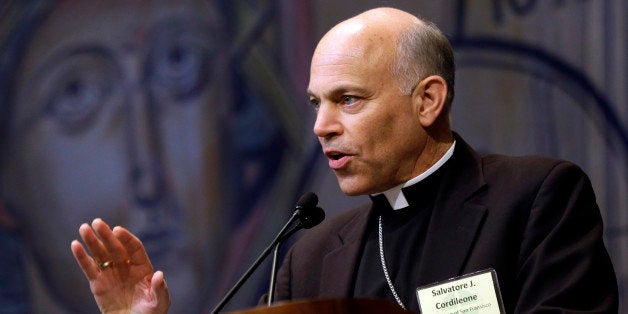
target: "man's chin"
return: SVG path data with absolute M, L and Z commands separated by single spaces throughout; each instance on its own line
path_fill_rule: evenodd
M 340 188 L 343 193 L 348 196 L 357 196 L 369 194 L 369 189 L 365 186 L 351 180 L 345 178 L 345 179 L 338 177 L 338 180 Z

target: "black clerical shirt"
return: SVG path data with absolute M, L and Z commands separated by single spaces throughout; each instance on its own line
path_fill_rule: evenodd
M 418 313 L 419 309 L 415 291 L 419 284 L 418 272 L 422 260 L 430 257 L 423 255 L 424 241 L 436 197 L 447 163 L 435 172 L 416 184 L 401 189 L 410 206 L 397 210 L 393 210 L 385 196 L 381 194 L 371 197 L 374 204 L 373 213 L 369 219 L 369 223 L 355 282 L 354 297 L 380 297 L 395 300 L 384 275 L 383 268 L 380 258 L 378 228 L 378 217 L 382 216 L 383 248 L 388 273 L 396 291 L 405 307 L 410 310 Z

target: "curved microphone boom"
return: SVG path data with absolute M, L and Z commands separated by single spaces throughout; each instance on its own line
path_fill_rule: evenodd
M 299 224 L 281 237 L 274 248 L 272 264 L 271 265 L 271 273 L 267 301 L 267 306 L 271 306 L 274 300 L 276 281 L 276 275 L 278 263 L 279 250 L 283 241 L 289 238 L 293 234 L 301 229 L 308 229 L 314 227 L 324 220 L 325 216 L 325 213 L 323 209 L 319 207 L 310 207 L 312 208 L 305 209 L 296 215 L 299 217 Z
M 325 215 L 324 210 L 317 206 L 318 198 L 313 192 L 307 192 L 299 198 L 295 206 L 295 209 L 291 217 L 279 232 L 271 243 L 262 253 L 223 298 L 217 306 L 213 309 L 211 313 L 218 313 L 228 302 L 268 255 L 273 248 L 275 249 L 271 275 L 271 289 L 274 289 L 277 259 L 279 247 L 281 243 L 297 231 L 304 228 L 308 229 L 318 224 L 324 219 Z M 274 291 L 269 292 L 269 306 L 274 295 Z M 298 223 L 295 227 L 290 228 L 297 219 Z

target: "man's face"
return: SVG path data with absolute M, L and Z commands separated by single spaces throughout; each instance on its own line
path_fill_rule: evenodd
M 361 32 L 360 27 L 353 27 L 348 33 L 338 32 L 326 35 L 317 48 L 313 57 L 308 91 L 311 103 L 318 109 L 314 130 L 344 193 L 350 195 L 370 194 L 384 191 L 402 183 L 420 173 L 418 161 L 426 139 L 425 133 L 420 124 L 416 104 L 409 95 L 402 95 L 397 80 L 390 76 L 389 67 L 393 54 L 392 40 L 388 40 L 362 33 L 355 35 L 354 31 Z
M 73 260 L 67 244 L 77 236 L 78 225 L 100 216 L 113 225 L 125 225 L 144 241 L 155 266 L 170 274 L 169 284 L 184 308 L 193 306 L 198 275 L 193 272 L 201 263 L 196 252 L 207 252 L 212 208 L 207 204 L 217 204 L 219 182 L 210 182 L 207 178 L 218 177 L 216 141 L 219 137 L 221 107 L 225 105 L 216 79 L 218 46 L 212 24 L 212 15 L 204 1 L 189 2 L 173 1 L 111 1 L 101 2 L 63 1 L 53 6 L 53 10 L 31 39 L 16 80 L 13 107 L 12 152 L 3 168 L 7 176 L 5 200 L 17 215 L 36 260 L 58 296 L 73 307 L 86 309 L 93 301 L 88 289 L 75 289 L 85 284 L 83 276 Z

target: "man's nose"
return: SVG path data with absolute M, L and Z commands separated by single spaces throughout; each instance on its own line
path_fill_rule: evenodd
M 322 139 L 328 139 L 334 136 L 341 134 L 342 126 L 339 120 L 339 114 L 333 104 L 321 103 L 318 108 L 316 116 L 316 120 L 314 124 L 313 131 L 315 135 Z

